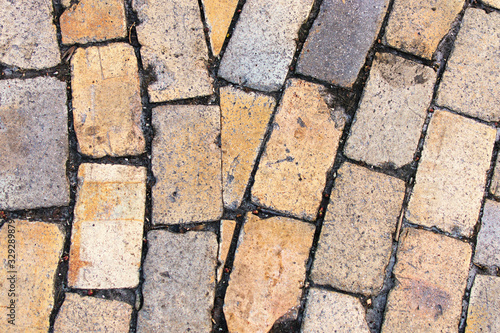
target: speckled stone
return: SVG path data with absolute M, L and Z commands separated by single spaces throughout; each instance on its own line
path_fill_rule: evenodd
M 492 276 L 476 275 L 473 287 L 472 288 L 468 309 L 467 324 L 465 331 L 467 333 L 494 332 L 500 332 L 500 316 L 498 315 L 500 312 L 500 277 Z
M 495 266 L 500 268 L 500 203 L 490 200 L 486 200 L 484 205 L 483 214 L 481 222 L 481 228 L 478 234 L 476 248 L 475 247 L 474 263 L 484 266 Z
M 224 267 L 227 257 L 228 253 L 233 237 L 236 225 L 236 221 L 230 220 L 221 220 L 220 225 L 220 240 L 218 254 L 217 281 L 221 281 L 222 276 Z
M 500 0 L 483 0 L 482 2 L 495 8 L 500 9 Z
M 496 163 L 495 164 L 494 171 L 490 186 L 489 192 L 493 195 L 498 198 L 500 198 L 500 153 L 497 157 Z
M 212 51 L 214 56 L 218 56 L 220 52 L 227 35 L 228 29 L 230 25 L 239 1 L 237 0 L 202 0 L 206 20 L 208 25 Z

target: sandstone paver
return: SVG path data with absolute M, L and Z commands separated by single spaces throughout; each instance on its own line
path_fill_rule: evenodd
M 153 224 L 171 224 L 219 220 L 223 212 L 221 174 L 221 151 L 218 143 L 220 132 L 220 111 L 218 106 L 188 105 L 176 105 L 174 106 L 161 106 L 153 109 L 153 125 L 155 129 L 152 151 L 152 167 L 156 182 L 153 188 Z
M 227 35 L 228 30 L 238 3 L 238 0 L 202 0 L 206 19 L 208 25 L 212 51 L 214 56 L 218 56 L 220 52 Z
M 0 209 L 23 209 L 56 206 L 63 206 L 69 204 L 69 184 L 66 175 L 66 164 L 68 157 L 68 142 L 66 92 L 66 84 L 54 78 L 46 77 L 21 80 L 17 79 L 0 81 Z
M 396 168 L 411 163 L 417 146 L 433 93 L 433 88 L 436 81 L 436 73 L 430 68 L 388 53 L 378 53 L 376 57 L 371 70 L 369 79 L 365 87 L 360 105 L 356 113 L 349 138 L 344 151 L 347 156 L 353 159 L 363 161 L 369 164 L 378 166 L 391 165 Z
M 406 214 L 406 218 L 413 223 L 429 227 L 435 226 L 449 233 L 460 234 L 468 237 L 472 236 L 473 229 L 478 219 L 486 181 L 486 175 L 490 165 L 496 132 L 493 128 L 464 117 L 442 110 L 436 110 L 431 120 L 423 149 L 422 157 L 417 171 L 415 184 Z
M 389 1 L 385 0 L 350 0 L 346 1 L 332 0 L 324 0 L 321 6 L 319 14 L 310 30 L 309 35 L 303 47 L 297 66 L 298 73 L 312 77 L 345 87 L 351 87 L 356 80 L 360 69 L 364 65 L 366 56 L 376 37 L 382 24 Z
M 267 144 L 255 177 L 255 183 L 252 190 L 252 200 L 258 204 L 289 213 L 305 219 L 314 219 L 321 200 L 328 170 L 333 164 L 336 153 L 345 122 L 345 114 L 341 108 L 331 109 L 327 103 L 329 96 L 325 89 L 321 86 L 301 80 L 292 79 L 286 83 L 285 91 L 275 117 L 271 136 Z
M 492 276 L 476 275 L 473 287 L 472 287 L 468 310 L 466 333 L 487 332 L 500 332 L 500 318 L 498 314 L 500 313 L 500 277 Z
M 486 200 L 484 205 L 483 214 L 481 222 L 481 228 L 477 237 L 477 243 L 474 258 L 474 262 L 483 266 L 495 266 L 500 268 L 500 203 L 490 200 Z
M 397 255 L 397 261 L 393 272 L 396 279 L 396 285 L 389 294 L 382 332 L 456 332 L 458 328 L 462 306 L 462 298 L 465 290 L 472 250 L 469 244 L 449 237 L 422 230 L 409 228 L 403 231 Z
M 383 174 L 374 172 L 362 167 L 346 163 L 339 170 L 331 196 L 331 201 L 328 207 L 320 237 L 311 275 L 312 280 L 318 284 L 330 285 L 338 289 L 355 293 L 370 294 L 375 294 L 382 288 L 386 267 L 389 262 L 392 246 L 392 236 L 396 229 L 398 219 L 404 198 L 405 186 L 403 181 Z
M 500 0 L 483 0 L 482 2 L 495 8 L 500 9 Z
M 217 240 L 215 234 L 208 232 L 189 232 L 185 234 L 176 234 L 163 230 L 157 230 L 148 232 L 148 253 L 144 265 L 144 281 L 143 288 L 144 304 L 138 315 L 138 333 L 161 332 L 210 332 L 212 328 L 211 313 L 215 291 L 215 272 L 217 252 Z
M 236 222 L 232 220 L 221 220 L 220 227 L 220 239 L 218 251 L 218 261 L 219 265 L 217 269 L 217 281 L 221 281 L 222 276 L 224 267 L 232 240 L 236 226 Z
M 248 92 L 228 86 L 220 88 L 221 126 L 223 192 L 224 205 L 229 208 L 234 209 L 238 208 L 241 203 L 251 173 L 272 113 L 276 104 L 274 98 L 266 95 Z
M 313 4 L 313 0 L 247 0 L 244 6 L 235 29 L 223 56 L 219 70 L 219 76 L 231 82 L 264 91 L 275 91 L 281 88 L 284 82 L 296 48 L 295 40 L 298 36 L 299 28 L 308 16 Z
M 102 157 L 106 155 L 117 156 L 137 155 L 145 152 L 145 142 L 141 126 L 142 110 L 137 61 L 133 47 L 124 43 L 117 43 L 104 46 L 76 50 L 72 60 L 72 79 L 74 124 L 81 153 L 95 157 Z
M 69 263 L 68 282 L 70 287 L 85 289 L 133 288 L 139 284 L 139 271 L 142 249 L 142 240 L 145 210 L 146 188 L 146 168 L 120 165 L 92 164 L 85 163 L 80 165 L 78 173 L 79 182 L 73 222 Z
M 489 192 L 496 197 L 500 197 L 500 154 L 498 154 L 494 169 L 494 171 L 491 182 Z
M 203 26 L 200 15 L 200 9 L 197 0 L 133 0 L 133 7 L 136 11 L 141 22 L 137 27 L 138 40 L 141 45 L 141 54 L 144 67 L 153 77 L 148 88 L 151 102 L 158 102 L 177 99 L 182 99 L 213 94 L 212 81 L 207 70 L 208 52 L 203 30 Z
M 437 95 L 437 104 L 461 113 L 489 121 L 500 121 L 500 109 L 498 108 L 500 92 L 500 53 L 500 39 L 498 35 L 500 31 L 500 13 L 494 11 L 488 14 L 480 9 L 468 8 L 466 12 L 452 52 L 447 64 Z

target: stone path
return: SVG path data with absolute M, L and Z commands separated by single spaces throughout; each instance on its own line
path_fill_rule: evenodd
M 0 332 L 414 332 L 500 332 L 500 123 L 500 1 L 496 0 L 370 0 L 0 0 L 0 311 Z

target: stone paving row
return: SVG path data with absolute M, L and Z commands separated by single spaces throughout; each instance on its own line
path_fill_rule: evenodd
M 473 1 L 257 0 L 89 0 L 19 1 L 0 0 L 0 258 L 0 332 L 500 332 L 500 162 L 498 133 L 500 86 L 500 2 L 496 0 Z

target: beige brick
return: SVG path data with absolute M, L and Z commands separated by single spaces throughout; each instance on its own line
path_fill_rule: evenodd
M 228 253 L 233 237 L 236 225 L 236 222 L 231 220 L 221 220 L 220 227 L 220 240 L 218 254 L 218 259 L 219 265 L 217 269 L 217 281 L 221 281 L 222 276 L 224 267 L 227 257 Z
M 54 281 L 64 244 L 64 234 L 55 223 L 31 222 L 19 220 L 13 220 L 4 224 L 0 231 L 0 256 L 1 260 L 0 279 L 0 307 L 2 311 L 2 320 L 0 320 L 0 331 L 17 333 L 32 332 L 47 332 L 50 325 L 49 321 L 54 302 Z M 8 306 L 14 307 L 13 311 Z M 11 319 L 15 320 L 9 323 Z
M 496 8 L 499 9 L 500 9 L 500 0 L 483 0 L 484 3 L 491 6 Z
M 95 157 L 101 157 L 107 155 L 116 156 L 137 155 L 145 152 L 145 142 L 141 126 L 142 109 L 137 61 L 132 46 L 122 43 L 98 47 L 92 47 L 77 50 L 72 59 L 72 78 L 74 123 L 80 150 L 83 154 Z
M 303 283 L 305 278 L 306 264 L 315 229 L 313 225 L 288 218 L 277 217 L 261 220 L 253 215 L 249 215 L 241 233 L 231 276 L 225 298 L 224 311 L 228 327 L 230 332 L 268 332 L 276 320 L 284 315 L 295 316 L 294 311 L 300 305 Z
M 221 151 L 218 143 L 220 132 L 220 111 L 218 106 L 188 105 L 176 105 L 172 106 L 162 106 L 154 108 L 152 118 L 155 133 L 152 150 L 152 169 L 157 182 L 153 188 L 153 224 L 171 224 L 218 220 L 223 213 L 221 174 Z
M 241 203 L 253 167 L 272 113 L 276 104 L 274 98 L 261 94 L 251 92 L 247 93 L 241 90 L 229 86 L 220 88 L 221 124 L 223 191 L 224 205 L 232 209 L 238 208 Z
M 78 176 L 79 183 L 73 222 L 69 263 L 68 282 L 70 287 L 85 289 L 134 288 L 139 282 L 139 271 L 142 249 L 142 238 L 145 210 L 146 188 L 146 171 L 144 167 L 98 164 L 82 164 L 79 169 Z
M 252 191 L 252 200 L 256 203 L 303 218 L 310 220 L 314 219 L 321 200 L 326 178 L 327 171 L 333 164 L 336 152 L 345 122 L 345 116 L 342 110 L 330 109 L 326 101 L 329 97 L 327 93 L 322 86 L 295 79 L 291 79 L 286 85 L 286 89 L 274 120 L 272 134 L 261 160 Z
M 396 284 L 389 295 L 382 332 L 456 332 L 458 328 L 462 306 L 462 300 L 465 290 L 472 250 L 469 244 L 455 239 L 419 229 L 408 228 L 403 231 L 397 255 L 397 261 L 393 272 L 396 279 Z
M 239 0 L 202 0 L 203 4 L 205 16 L 209 30 L 211 45 L 214 56 L 218 56 L 220 52 L 224 42 L 236 8 Z
M 436 227 L 447 232 L 464 235 L 468 237 L 472 236 L 473 229 L 478 219 L 486 181 L 486 175 L 490 165 L 496 132 L 493 128 L 458 115 L 437 109 L 430 123 L 421 158 L 417 171 L 415 184 L 407 212 L 406 217 L 410 222 L 429 227 Z
M 468 310 L 466 333 L 493 332 L 500 332 L 500 277 L 492 276 L 476 275 L 473 287 L 472 287 Z

